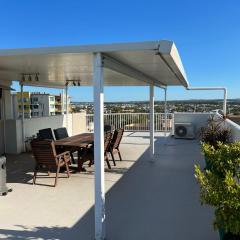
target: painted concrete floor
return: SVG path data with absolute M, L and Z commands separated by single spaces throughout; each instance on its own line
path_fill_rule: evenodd
M 218 234 L 213 231 L 212 223 L 213 211 L 207 207 L 201 206 L 199 200 L 199 190 L 193 175 L 195 163 L 201 164 L 203 161 L 198 142 L 194 140 L 177 140 L 170 137 L 165 138 L 158 134 L 155 141 L 156 153 L 156 158 L 154 162 L 149 161 L 147 149 L 148 149 L 149 138 L 147 133 L 127 133 L 122 142 L 121 147 L 123 162 L 118 161 L 116 167 L 106 171 L 105 177 L 106 189 L 106 232 L 108 240 L 194 240 L 213 240 L 218 239 Z M 42 240 L 94 240 L 94 168 L 87 168 L 88 172 L 72 174 L 70 179 L 61 178 L 56 189 L 43 184 L 52 184 L 55 179 L 43 178 L 37 179 L 37 183 L 44 185 L 32 186 L 32 174 L 34 161 L 30 154 L 22 154 L 17 156 L 8 156 L 8 186 L 14 190 L 6 196 L 0 198 L 0 239 L 19 240 L 37 239 Z

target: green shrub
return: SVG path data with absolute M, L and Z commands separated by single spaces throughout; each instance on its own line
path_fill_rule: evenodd
M 218 142 L 216 147 L 209 145 L 211 144 L 203 143 L 202 146 L 202 150 L 210 167 L 208 168 L 210 169 L 202 172 L 199 166 L 195 166 L 195 177 L 200 185 L 200 199 L 202 204 L 206 204 L 212 206 L 216 208 L 215 214 L 214 225 L 215 228 L 222 229 L 226 232 L 240 236 L 240 142 L 237 142 L 229 144 L 225 144 Z
M 237 142 L 229 144 L 224 144 L 218 141 L 217 146 L 218 147 L 211 146 L 211 145 L 207 143 L 203 143 L 202 146 L 202 152 L 204 153 L 208 168 L 210 170 L 214 173 L 221 177 L 224 177 L 229 170 L 233 175 L 238 177 L 239 179 L 240 163 L 240 142 Z
M 199 166 L 195 166 L 195 176 L 198 181 L 200 185 L 200 195 L 201 203 L 206 204 L 212 206 L 216 208 L 215 214 L 214 227 L 219 229 L 223 229 L 227 232 L 229 232 L 233 234 L 240 235 L 240 187 L 238 179 L 233 177 L 232 173 L 228 172 L 227 171 L 224 181 L 210 171 L 202 172 Z

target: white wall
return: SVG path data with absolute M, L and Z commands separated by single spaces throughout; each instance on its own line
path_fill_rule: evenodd
M 38 119 L 38 117 L 26 119 L 24 121 L 25 136 L 28 137 L 32 137 L 30 136 L 36 135 L 39 130 L 39 129 L 50 128 L 54 129 L 65 126 L 64 121 L 64 117 L 63 115 L 59 115 L 59 116 L 40 117 Z
M 5 109 L 6 119 L 13 119 L 13 112 L 12 108 L 13 104 L 12 103 L 12 99 L 10 90 L 4 90 L 5 104 Z
M 0 101 L 0 155 L 4 153 L 4 133 L 3 129 L 4 123 L 3 118 L 4 120 L 4 109 L 5 111 L 5 119 L 11 119 L 13 118 L 11 93 L 10 90 L 3 90 L 2 100 L 1 98 Z M 0 84 L 9 87 L 11 84 L 11 82 L 8 82 L 0 81 Z M 4 102 L 5 102 L 5 106 L 3 107 Z
M 13 120 L 6 120 L 6 153 L 15 154 L 21 153 L 23 149 L 22 140 L 22 135 L 21 120 L 15 120 L 11 119 Z
M 18 119 L 19 117 L 19 115 L 18 110 L 19 112 L 18 105 L 18 101 L 17 96 L 16 94 L 12 94 L 11 96 L 12 98 L 12 102 L 11 100 L 12 104 L 12 113 L 13 119 Z
M 226 126 L 229 128 L 230 128 L 233 142 L 234 141 L 240 141 L 240 126 L 234 122 L 228 119 L 225 122 Z
M 194 125 L 195 129 L 195 134 L 199 134 L 199 131 L 201 127 L 206 126 L 207 122 L 209 118 L 212 114 L 210 113 L 185 113 L 178 112 L 174 113 L 174 123 L 192 123 Z
M 3 122 L 4 121 L 0 120 L 0 155 L 4 153 L 4 146 L 3 131 Z
M 69 114 L 68 117 L 68 124 L 65 123 L 67 123 L 67 119 L 66 115 L 58 115 L 45 117 L 41 117 L 37 118 L 37 117 L 29 119 L 25 119 L 24 122 L 25 136 L 28 137 L 32 137 L 32 136 L 37 134 L 37 133 L 40 129 L 49 128 L 55 129 L 58 128 L 63 127 L 67 127 L 69 135 L 71 136 L 72 134 L 72 114 Z
M 8 119 L 5 123 L 6 135 L 6 153 L 11 154 L 16 154 L 21 153 L 23 149 L 22 141 L 21 120 Z M 3 121 L 0 121 L 0 155 L 4 153 L 4 148 L 3 129 Z
M 26 119 L 24 121 L 25 131 L 25 135 L 26 137 L 30 137 L 37 134 L 36 133 L 41 129 L 46 128 L 50 128 L 54 129 L 62 127 L 67 127 L 68 131 L 68 132 L 70 136 L 85 132 L 86 132 L 87 127 L 86 126 L 86 113 L 76 113 L 72 114 L 68 114 L 68 125 L 67 122 L 67 118 L 66 114 L 64 115 L 57 115 L 53 116 L 36 118 Z
M 240 126 L 236 123 L 230 120 L 231 119 L 225 119 L 227 120 L 223 121 L 222 126 L 225 127 L 229 128 L 231 132 L 232 140 L 232 141 L 236 142 L 234 141 L 240 141 Z M 222 119 L 222 116 L 220 114 L 216 114 L 216 117 Z
M 25 138 L 31 137 L 34 135 L 36 136 L 37 132 L 41 129 L 48 128 L 57 129 L 55 128 L 66 127 L 67 119 L 66 115 L 57 115 L 53 116 L 36 118 L 24 119 Z M 6 120 L 6 139 L 7 153 L 18 154 L 23 151 L 22 132 L 22 124 L 20 119 L 15 120 Z M 85 132 L 87 128 L 86 125 L 86 113 L 77 113 L 73 114 L 68 114 L 68 132 L 70 136 Z M 0 138 L 0 154 L 3 150 L 3 144 L 1 136 Z M 2 137 L 1 131 L 2 129 L 0 121 L 0 133 Z
M 81 112 L 83 113 L 79 113 L 71 114 L 72 118 L 72 135 L 75 135 L 79 133 L 87 132 L 86 117 L 86 112 Z

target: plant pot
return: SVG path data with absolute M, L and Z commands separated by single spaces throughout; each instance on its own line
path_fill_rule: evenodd
M 220 240 L 240 240 L 240 235 L 235 235 L 230 233 L 226 233 L 224 229 L 220 229 L 218 230 L 219 232 Z
M 224 240 L 226 234 L 224 229 L 218 229 L 219 233 L 220 240 Z
M 211 170 L 211 162 L 205 155 L 205 165 L 204 170 Z

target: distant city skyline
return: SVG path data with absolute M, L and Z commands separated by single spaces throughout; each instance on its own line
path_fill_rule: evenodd
M 104 95 L 106 102 L 111 102 L 134 101 L 148 101 L 149 97 L 149 87 L 144 87 L 105 87 L 104 90 L 105 94 Z M 222 99 L 223 95 L 222 91 L 195 91 L 187 90 L 182 87 L 168 87 L 167 94 L 167 100 L 190 100 L 195 99 L 193 100 L 214 99 Z M 93 87 L 81 87 L 69 87 L 68 93 L 72 98 L 72 102 L 93 102 Z M 24 86 L 24 91 L 37 92 L 44 92 L 52 94 L 57 94 L 61 93 L 62 89 L 47 88 L 27 86 Z M 155 100 L 160 100 L 160 101 L 164 99 L 164 90 L 155 87 Z M 20 87 L 18 82 L 14 82 L 12 86 L 16 91 L 20 91 Z M 228 95 L 228 99 L 235 99 L 240 97 L 235 97 Z M 113 95 L 112 92 L 117 92 L 117 94 Z M 129 91 L 132 93 L 129 95 Z

